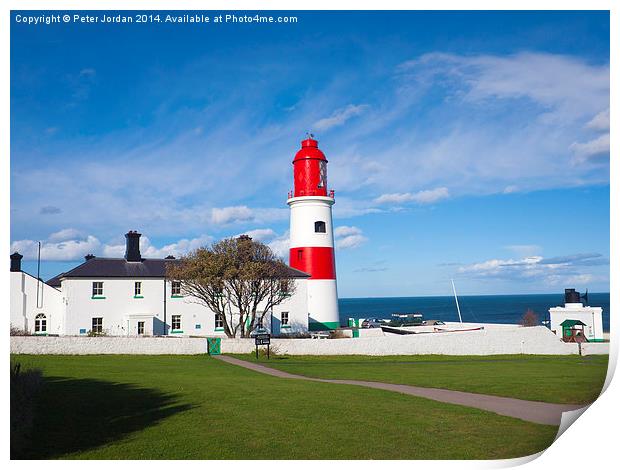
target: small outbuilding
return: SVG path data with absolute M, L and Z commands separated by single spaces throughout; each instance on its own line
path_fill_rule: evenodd
M 565 321 L 578 321 L 582 324 L 580 329 L 584 338 L 590 342 L 600 342 L 604 341 L 604 335 L 602 319 L 602 308 L 590 306 L 582 302 L 582 299 L 588 302 L 587 295 L 582 295 L 574 289 L 565 289 L 565 301 L 563 306 L 553 307 L 549 309 L 549 326 L 552 332 L 558 337 L 564 339 L 564 329 L 563 325 Z
M 562 328 L 562 337 L 563 341 L 568 342 L 579 342 L 577 343 L 588 341 L 584 333 L 584 327 L 588 325 L 579 320 L 568 319 L 559 324 Z

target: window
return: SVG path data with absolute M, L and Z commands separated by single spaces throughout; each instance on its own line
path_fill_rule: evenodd
M 181 282 L 179 281 L 172 281 L 171 295 L 174 296 L 181 296 Z
M 172 330 L 173 332 L 182 330 L 181 329 L 181 315 L 172 315 L 171 324 Z
M 319 189 L 324 188 L 327 186 L 326 179 L 327 181 L 327 162 L 325 161 L 320 161 L 319 164 L 319 171 L 320 171 L 318 187 Z
M 144 333 L 145 326 L 145 322 L 143 321 L 139 321 L 137 324 L 137 334 L 139 335 L 143 335 Z
M 289 312 L 281 312 L 281 327 L 290 327 L 289 320 Z
M 92 297 L 99 297 L 103 296 L 103 282 L 93 282 L 92 285 Z
M 91 331 L 94 333 L 102 333 L 103 331 L 103 318 L 101 317 L 93 317 L 92 320 L 92 326 Z
M 47 328 L 46 317 L 43 313 L 36 315 L 35 320 L 35 334 L 38 333 L 45 333 L 47 332 Z
M 220 314 L 215 314 L 215 328 L 218 329 L 223 329 L 224 327 L 224 323 L 223 316 Z
M 141 296 L 141 282 L 135 282 L 134 289 L 134 296 Z
M 298 261 L 302 261 L 303 255 L 303 250 L 301 249 L 300 248 L 297 252 L 297 259 Z
M 315 232 L 318 233 L 326 233 L 326 223 L 323 221 L 316 221 L 315 224 Z

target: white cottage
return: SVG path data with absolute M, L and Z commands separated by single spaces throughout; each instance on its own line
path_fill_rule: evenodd
M 167 335 L 202 336 L 224 336 L 223 323 L 217 315 L 193 298 L 181 295 L 180 282 L 166 278 L 166 264 L 177 262 L 172 255 L 164 259 L 143 259 L 140 254 L 139 241 L 141 234 L 131 231 L 126 234 L 127 243 L 125 258 L 103 258 L 87 255 L 84 262 L 68 272 L 59 274 L 45 283 L 21 270 L 21 255 L 17 253 L 11 254 L 11 325 L 34 334 L 83 335 L 94 332 L 117 336 Z M 296 292 L 265 316 L 265 325 L 275 336 L 308 331 L 307 289 L 306 285 L 309 274 L 289 267 L 290 276 L 296 283 Z

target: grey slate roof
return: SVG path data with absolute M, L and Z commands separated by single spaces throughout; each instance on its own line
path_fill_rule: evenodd
M 60 274 L 48 280 L 47 284 L 54 287 L 60 287 L 62 278 L 113 278 L 117 277 L 140 278 L 161 278 L 165 277 L 167 263 L 174 263 L 180 261 L 173 259 L 144 259 L 139 262 L 129 262 L 122 258 L 98 258 L 96 257 L 86 261 L 70 271 Z M 306 278 L 311 276 L 302 271 L 288 267 L 288 272 L 291 278 Z

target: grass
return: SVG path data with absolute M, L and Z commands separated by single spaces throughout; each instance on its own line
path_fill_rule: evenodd
M 523 456 L 543 450 L 553 441 L 558 427 L 539 425 L 475 409 L 441 403 L 401 394 L 361 387 L 275 378 L 230 365 L 206 356 L 21 356 L 13 356 L 26 367 L 35 367 L 43 371 L 43 383 L 36 407 L 31 445 L 18 456 L 23 458 L 112 459 L 493 459 Z
M 606 377 L 608 356 L 545 356 L 535 355 L 458 356 L 293 356 L 273 356 L 268 365 L 286 372 L 319 378 L 365 380 L 448 389 L 554 403 L 574 404 L 591 403 L 598 397 Z M 234 356 L 249 361 L 254 361 L 254 354 Z M 261 358 L 260 362 L 267 365 L 266 358 Z

